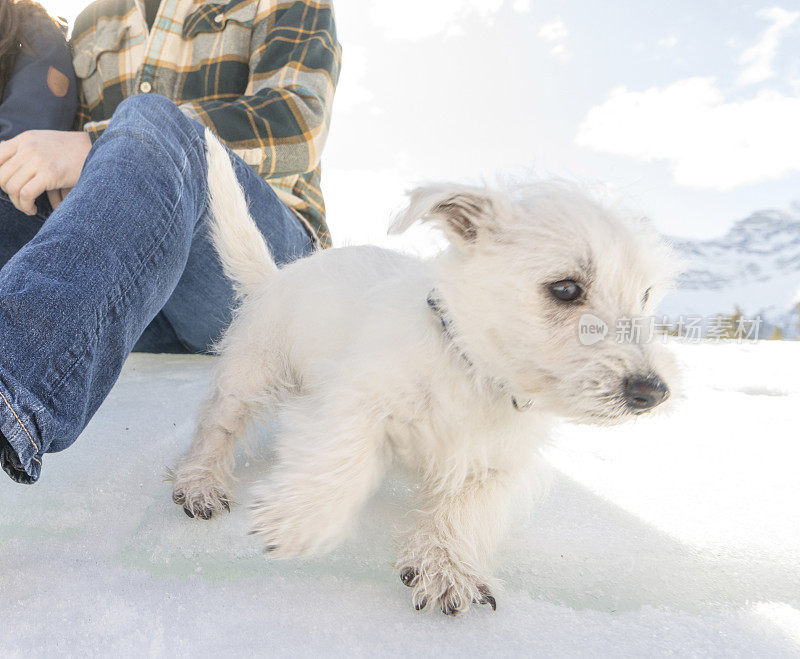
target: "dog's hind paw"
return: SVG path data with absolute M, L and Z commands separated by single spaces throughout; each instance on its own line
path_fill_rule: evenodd
M 350 519 L 338 507 L 326 505 L 331 500 L 314 492 L 305 493 L 302 489 L 275 489 L 268 484 L 262 484 L 253 488 L 254 499 L 250 508 L 252 516 L 252 530 L 248 533 L 253 536 L 263 545 L 263 551 L 272 558 L 291 558 L 324 553 L 337 545 L 348 528 Z
M 172 498 L 174 503 L 183 507 L 185 514 L 191 518 L 199 518 L 205 520 L 211 519 L 214 513 L 223 511 L 230 512 L 231 499 L 223 485 L 209 476 L 203 476 L 182 474 L 180 469 L 177 473 L 170 471 L 168 476 L 173 482 L 173 491 Z

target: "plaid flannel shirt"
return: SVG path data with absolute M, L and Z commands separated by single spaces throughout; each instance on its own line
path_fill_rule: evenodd
M 126 98 L 139 93 L 157 93 L 172 99 L 186 114 L 209 127 L 274 188 L 280 199 L 296 212 L 318 245 L 331 246 L 320 185 L 320 155 L 328 132 L 331 105 L 341 61 L 341 49 L 336 36 L 331 0 L 162 0 L 152 28 L 148 31 L 141 0 L 97 0 L 78 16 L 72 35 L 73 63 L 80 85 L 80 106 L 76 127 L 88 131 L 93 141 L 103 132 L 117 106 Z

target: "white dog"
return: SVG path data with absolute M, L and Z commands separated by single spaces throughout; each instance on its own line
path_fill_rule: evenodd
M 636 319 L 651 310 L 668 280 L 667 252 L 645 222 L 624 222 L 574 188 L 563 184 L 533 185 L 511 193 L 459 186 L 425 187 L 412 192 L 410 205 L 392 227 L 398 233 L 420 218 L 442 228 L 450 248 L 429 261 L 370 246 L 326 250 L 278 270 L 250 215 L 225 151 L 211 134 L 207 134 L 213 239 L 226 273 L 235 284 L 239 299 L 233 322 L 220 342 L 212 393 L 202 409 L 194 441 L 174 472 L 174 499 L 190 516 L 208 519 L 215 512 L 228 508 L 234 446 L 255 415 L 267 410 L 275 423 L 279 455 L 277 468 L 253 490 L 253 532 L 271 556 L 287 558 L 329 550 L 339 542 L 393 460 L 418 476 L 424 501 L 396 565 L 417 609 L 437 607 L 449 615 L 464 611 L 473 603 L 495 605 L 491 567 L 509 498 L 544 441 L 554 416 L 601 424 L 631 419 L 665 401 L 676 376 L 673 359 L 662 346 L 641 340 L 617 341 L 611 335 L 589 346 L 579 340 L 579 319 L 589 313 L 612 329 L 619 318 Z

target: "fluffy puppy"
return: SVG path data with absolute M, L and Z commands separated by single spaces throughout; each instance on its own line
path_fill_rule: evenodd
M 414 607 L 456 614 L 476 603 L 495 605 L 491 567 L 510 496 L 529 468 L 555 417 L 604 424 L 631 419 L 666 400 L 675 377 L 674 360 L 661 344 L 635 336 L 615 341 L 613 328 L 619 319 L 639 319 L 651 310 L 668 280 L 667 251 L 644 222 L 627 222 L 565 183 L 535 185 L 506 192 L 457 185 L 415 189 L 408 208 L 397 219 L 392 230 L 399 233 L 418 219 L 436 224 L 448 239 L 450 248 L 428 261 L 368 245 L 323 251 L 278 270 L 250 215 L 225 151 L 211 134 L 207 135 L 213 240 L 227 275 L 234 282 L 239 298 L 232 324 L 219 343 L 213 388 L 202 409 L 193 443 L 175 470 L 173 499 L 192 517 L 207 518 L 228 507 L 234 445 L 254 417 L 266 411 L 275 424 L 279 462 L 267 479 L 253 488 L 252 532 L 272 557 L 288 558 L 327 551 L 340 541 L 392 461 L 418 476 L 422 501 L 396 565 L 404 583 L 412 588 Z M 582 317 L 610 329 L 604 340 L 579 341 Z

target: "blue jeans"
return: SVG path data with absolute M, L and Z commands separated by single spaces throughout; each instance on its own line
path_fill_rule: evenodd
M 155 95 L 140 95 L 122 102 L 107 129 L 92 147 L 76 187 L 48 218 L 49 205 L 41 204 L 36 218 L 17 212 L 6 198 L 0 200 L 0 389 L 0 431 L 16 455 L 0 453 L 3 468 L 18 482 L 33 483 L 39 478 L 44 454 L 65 449 L 77 439 L 116 381 L 125 360 L 132 349 L 153 352 L 207 352 L 230 322 L 233 293 L 207 236 L 208 213 L 204 127 L 185 117 L 171 101 Z M 309 254 L 314 246 L 298 218 L 277 197 L 271 187 L 237 156 L 230 156 L 256 222 L 280 265 Z

